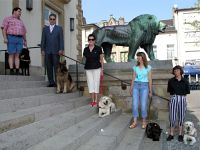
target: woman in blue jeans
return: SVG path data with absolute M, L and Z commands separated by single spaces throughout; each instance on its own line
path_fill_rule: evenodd
M 146 120 L 147 116 L 147 112 L 148 96 L 152 97 L 152 81 L 151 70 L 151 66 L 149 65 L 148 64 L 146 56 L 144 52 L 138 52 L 137 55 L 137 62 L 136 66 L 133 67 L 133 74 L 131 83 L 130 92 L 133 98 L 132 103 L 132 107 L 133 121 L 131 125 L 128 127 L 131 129 L 136 127 L 137 125 L 137 119 L 139 116 L 138 107 L 140 103 L 141 110 L 142 122 L 142 128 L 145 129 L 147 124 Z

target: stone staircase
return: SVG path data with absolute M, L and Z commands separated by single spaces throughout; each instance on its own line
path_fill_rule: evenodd
M 102 118 L 98 118 L 97 109 L 88 105 L 90 101 L 89 97 L 82 96 L 81 92 L 77 92 L 65 94 L 55 94 L 55 89 L 46 87 L 47 84 L 44 77 L 40 76 L 10 76 L 0 75 L 0 150 L 101 150 L 138 150 L 143 139 L 144 135 L 144 131 L 139 126 L 135 129 L 132 130 L 128 129 L 131 118 L 131 114 L 125 114 L 119 109 L 114 113 L 109 116 Z

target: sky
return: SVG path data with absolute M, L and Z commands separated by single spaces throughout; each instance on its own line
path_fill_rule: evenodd
M 195 7 L 195 5 L 197 2 L 197 0 L 82 0 L 83 14 L 83 15 L 86 19 L 86 24 L 93 23 L 97 23 L 103 20 L 108 20 L 112 14 L 114 18 L 118 20 L 120 17 L 124 17 L 125 21 L 128 22 L 130 21 L 137 16 L 143 14 L 152 14 L 154 15 L 160 20 L 172 19 L 172 9 L 174 5 L 176 5 L 178 9 Z

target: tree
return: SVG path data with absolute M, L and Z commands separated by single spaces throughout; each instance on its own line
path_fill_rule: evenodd
M 190 23 L 190 24 L 198 30 L 200 30 L 200 21 L 198 20 L 194 20 L 194 21 Z M 198 11 L 199 11 L 200 11 L 200 0 L 197 0 L 197 3 L 195 4 Z M 200 12 L 197 12 L 199 13 L 200 13 Z

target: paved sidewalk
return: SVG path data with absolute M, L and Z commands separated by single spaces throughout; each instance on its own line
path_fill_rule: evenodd
M 196 138 L 197 142 L 193 145 L 192 146 L 188 145 L 183 144 L 185 143 L 179 142 L 178 142 L 177 138 L 178 138 L 177 134 L 179 133 L 176 133 L 176 135 L 174 139 L 175 140 L 169 141 L 171 142 L 166 141 L 166 139 L 168 135 L 167 135 L 163 133 L 162 136 L 162 143 L 163 147 L 162 150 L 200 150 L 200 107 L 192 105 L 191 103 L 188 103 L 188 109 L 186 115 L 185 121 L 192 121 L 194 123 L 195 127 L 198 131 L 197 137 Z

